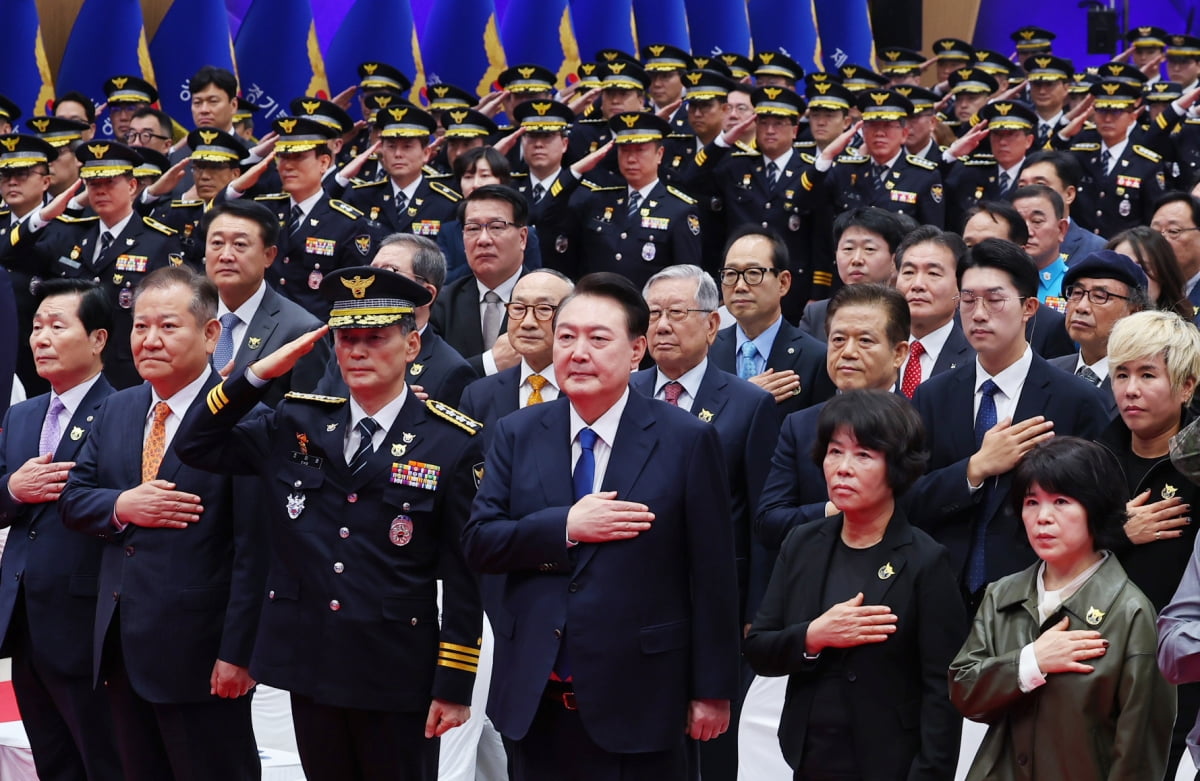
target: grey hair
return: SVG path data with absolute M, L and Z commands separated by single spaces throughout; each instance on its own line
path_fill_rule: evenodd
M 712 277 L 700 267 L 689 264 L 682 264 L 667 267 L 650 278 L 645 285 L 642 292 L 643 298 L 647 298 L 653 285 L 659 281 L 669 279 L 684 279 L 697 281 L 697 288 L 695 298 L 698 308 L 711 311 L 716 311 L 720 304 L 720 300 L 718 290 Z
M 406 233 L 394 233 L 384 238 L 380 243 L 375 253 L 390 245 L 403 245 L 413 249 L 412 265 L 414 274 L 423 278 L 440 291 L 447 275 L 447 265 L 445 257 L 441 250 L 433 240 L 425 236 Z

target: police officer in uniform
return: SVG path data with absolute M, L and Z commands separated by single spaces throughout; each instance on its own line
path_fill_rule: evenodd
M 597 150 L 614 138 L 610 123 L 618 113 L 642 111 L 645 107 L 645 95 L 650 83 L 649 77 L 641 66 L 627 54 L 602 63 L 601 74 L 600 121 L 577 123 L 571 132 L 567 158 L 572 161 L 580 159 Z M 619 173 L 616 155 L 611 153 L 589 174 L 589 180 L 604 186 L 615 186 L 620 184 Z M 623 53 L 609 52 L 610 56 Z
M 684 98 L 685 86 L 682 76 L 689 70 L 691 56 L 677 47 L 665 44 L 652 44 L 642 48 L 640 53 L 643 67 L 650 79 L 649 91 L 653 110 L 658 111 Z M 686 107 L 681 104 L 673 110 L 670 116 L 666 118 L 671 128 L 671 135 L 692 135 L 692 130 L 688 122 Z
M 993 151 L 964 154 L 951 165 L 946 175 L 945 187 L 947 202 L 947 225 L 952 229 L 958 230 L 962 228 L 971 209 L 980 201 L 1009 200 L 1013 191 L 1017 190 L 1017 181 L 1026 156 L 1035 141 L 1036 113 L 1024 103 L 1011 100 L 993 101 L 983 108 L 978 118 L 989 123 L 983 132 Z M 969 137 L 951 148 L 956 151 L 971 143 Z
M 325 327 L 302 336 L 213 389 L 183 424 L 176 449 L 184 463 L 219 472 L 259 471 L 267 482 L 273 545 L 266 595 L 251 670 L 255 679 L 290 691 L 299 752 L 309 781 L 385 779 L 432 781 L 437 775 L 438 735 L 466 721 L 479 655 L 482 614 L 477 581 L 465 564 L 459 542 L 483 468 L 478 423 L 438 401 L 421 402 L 405 385 L 405 366 L 420 350 L 412 310 L 430 301 L 430 292 L 414 281 L 384 269 L 355 266 L 326 276 L 321 291 L 331 303 L 329 321 L 350 399 L 288 394 L 274 414 L 240 423 L 272 379 L 283 374 L 327 331 Z M 438 579 L 444 584 L 440 628 L 437 595 Z
M 80 178 L 88 184 L 89 201 L 96 214 L 89 217 L 68 217 L 65 213 L 69 201 L 79 186 L 65 190 L 40 210 L 29 216 L 21 225 L 9 230 L 6 241 L 0 241 L 0 264 L 39 276 L 93 279 L 100 284 L 114 306 L 113 331 L 104 350 L 104 374 L 111 384 L 119 389 L 142 383 L 134 366 L 130 343 L 134 289 L 143 277 L 158 267 L 183 264 L 182 247 L 175 231 L 154 219 L 138 215 L 132 207 L 136 186 L 132 172 L 141 159 L 135 150 L 115 142 L 93 141 L 80 145 L 75 153 L 81 163 Z
M 521 141 L 525 170 L 513 173 L 513 187 L 529 201 L 529 224 L 538 228 L 543 265 L 567 273 L 573 269 L 573 246 L 569 238 L 572 220 L 569 210 L 570 199 L 581 181 L 563 164 L 568 142 L 568 134 L 575 115 L 567 105 L 555 101 L 528 101 L 517 107 L 513 119 L 524 132 Z
M 779 86 L 795 91 L 797 82 L 801 81 L 804 77 L 804 69 L 793 59 L 781 51 L 763 51 L 755 54 L 753 74 L 755 83 L 758 87 L 769 86 Z
M 678 264 L 699 265 L 701 257 L 701 228 L 695 199 L 659 180 L 658 171 L 663 155 L 663 142 L 670 129 L 665 121 L 650 113 L 634 111 L 617 114 L 608 123 L 614 137 L 620 169 L 625 181 L 619 186 L 577 191 L 580 207 L 575 211 L 579 222 L 574 237 L 579 260 L 574 279 L 599 270 L 616 272 L 630 279 L 639 289 L 653 275 L 667 266 Z
M 427 156 L 426 147 L 437 128 L 434 117 L 407 102 L 380 109 L 374 121 L 382 140 L 379 155 L 386 177 L 377 181 L 355 183 L 345 194 L 346 202 L 362 212 L 382 233 L 406 232 L 435 238 L 440 231 L 442 223 L 455 220 L 460 194 L 446 184 L 427 175 L 425 165 Z

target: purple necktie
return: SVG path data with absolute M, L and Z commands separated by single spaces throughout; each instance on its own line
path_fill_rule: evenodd
M 38 454 L 43 455 L 55 452 L 61 437 L 61 429 L 59 421 L 59 414 L 66 408 L 58 396 L 53 396 L 50 403 L 41 431 L 39 442 Z

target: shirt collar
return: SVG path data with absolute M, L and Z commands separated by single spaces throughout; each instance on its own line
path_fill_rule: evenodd
M 1024 157 L 1017 164 L 1010 168 L 1006 169 L 1002 168 L 997 164 L 998 168 L 1009 175 L 1011 184 L 1014 185 L 1018 182 L 1019 175 L 1025 161 Z
M 892 158 L 885 163 L 881 164 L 883 168 L 890 170 L 894 167 L 900 158 L 904 156 L 906 150 L 902 147 L 900 151 Z M 875 162 L 873 158 L 871 162 Z
M 766 159 L 770 162 L 775 162 L 781 174 L 785 170 L 794 153 L 793 148 L 788 148 L 779 157 Z
M 69 416 L 73 416 L 87 394 L 98 380 L 101 375 L 99 372 L 93 377 L 78 384 L 60 394 L 52 394 L 52 397 L 57 396 L 63 405 Z
M 942 326 L 936 329 L 925 336 L 920 338 L 910 335 L 910 344 L 914 341 L 919 341 L 923 347 L 926 354 L 930 355 L 935 361 L 942 350 L 950 334 L 954 327 L 954 319 L 952 316 L 949 321 Z
M 1112 162 L 1110 162 L 1110 167 L 1114 165 L 1117 158 L 1119 158 L 1123 153 L 1128 143 L 1129 138 L 1128 136 L 1110 147 L 1105 147 L 1102 140 L 1101 144 L 1103 149 L 1107 149 L 1109 151 L 1112 158 Z M 1136 122 L 1131 127 L 1137 127 Z
M 1077 357 L 1075 369 L 1076 374 L 1085 366 L 1092 370 L 1101 381 L 1101 382 L 1109 376 L 1109 367 L 1107 355 L 1102 357 L 1095 364 L 1087 364 L 1082 357 L 1082 352 L 1080 352 Z
M 1039 116 L 1038 123 L 1039 129 L 1043 124 L 1047 125 L 1052 129 L 1057 126 L 1066 113 L 1061 110 L 1055 115 L 1048 119 L 1041 119 Z
M 629 390 L 626 386 L 621 396 L 614 404 L 590 425 L 586 424 L 578 413 L 573 404 L 570 405 L 570 440 L 573 444 L 582 428 L 591 428 L 596 434 L 608 447 L 612 448 L 618 427 L 629 396 Z
M 212 371 L 211 367 L 206 365 L 205 369 L 198 377 L 178 391 L 172 397 L 163 399 L 151 385 L 152 395 L 151 404 L 147 412 L 147 421 L 152 418 L 154 408 L 158 402 L 165 401 L 170 408 L 172 414 L 182 419 L 199 393 Z
M 1032 350 L 1027 343 L 1026 348 L 1019 359 L 994 376 L 988 375 L 976 356 L 976 374 L 975 391 L 979 392 L 981 386 L 986 380 L 991 379 L 1005 395 L 1009 399 L 1014 399 L 1021 387 L 1032 363 Z
M 538 374 L 544 378 L 548 384 L 552 386 L 557 390 L 558 386 L 553 364 L 550 365 L 540 372 L 534 371 L 523 356 L 520 365 L 520 385 L 525 385 L 531 375 Z
M 399 413 L 407 398 L 408 389 L 406 384 L 395 398 L 371 416 L 385 433 L 391 430 Z M 369 416 L 352 396 L 349 403 L 351 415 L 350 431 L 354 430 L 360 420 Z
M 134 216 L 132 211 L 126 217 L 115 224 L 111 226 L 107 226 L 101 219 L 100 224 L 100 230 L 101 234 L 106 231 L 110 232 L 115 240 L 125 229 Z
M 740 324 L 736 325 L 735 333 L 736 339 L 736 354 L 740 354 L 743 344 L 747 341 L 753 341 L 758 352 L 765 360 L 770 353 L 774 342 L 782 324 L 782 315 L 774 323 L 762 332 L 759 336 L 752 340 L 747 336 Z
M 503 303 L 507 304 L 511 299 L 512 292 L 520 276 L 523 269 L 519 269 L 509 278 L 493 289 L 488 288 L 476 278 L 476 282 L 478 293 L 478 302 L 483 303 L 484 297 L 489 290 L 496 293 L 500 298 Z
M 405 196 L 405 203 L 407 204 L 412 202 L 419 187 L 423 179 L 423 175 L 418 175 L 408 186 L 401 188 L 392 180 L 392 192 L 394 199 L 398 193 L 403 192 Z
M 643 188 L 636 190 L 641 196 L 641 203 L 645 203 L 648 199 L 652 190 L 658 185 L 659 181 L 657 178 L 652 182 Z M 634 190 L 632 187 L 627 187 L 627 197 L 631 195 Z
M 297 202 L 293 199 L 292 206 L 299 206 L 304 217 L 308 216 L 320 200 L 325 194 L 323 189 L 318 188 L 317 192 L 303 201 Z
M 530 190 L 532 194 L 533 187 L 539 184 L 543 187 L 544 192 L 548 194 L 552 185 L 562 170 L 561 166 L 553 171 L 546 179 L 538 179 L 530 170 L 529 174 Z
M 700 386 L 707 368 L 708 361 L 706 356 L 701 362 L 683 374 L 676 380 L 672 380 L 664 375 L 661 370 L 656 368 L 656 378 L 654 394 L 656 398 L 661 393 L 664 386 L 672 381 L 678 382 L 693 400 L 697 398 Z
M 218 319 L 231 311 L 236 314 L 242 323 L 248 325 L 259 307 L 265 295 L 266 286 L 265 281 L 260 283 L 259 288 L 240 306 L 235 310 L 230 310 L 222 300 L 219 300 L 218 309 Z

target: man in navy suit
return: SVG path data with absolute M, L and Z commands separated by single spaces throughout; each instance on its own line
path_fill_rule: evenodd
M 1070 266 L 1095 251 L 1103 249 L 1105 245 L 1104 238 L 1084 229 L 1070 217 L 1070 209 L 1076 198 L 1083 171 L 1074 155 L 1063 151 L 1045 150 L 1031 154 L 1025 158 L 1017 183 L 1022 188 L 1032 184 L 1046 185 L 1059 194 L 1065 204 L 1068 229 L 1060 247 L 1060 253 L 1066 257 L 1066 264 Z
M 101 374 L 102 356 L 111 322 L 111 305 L 98 284 L 76 280 L 46 280 L 39 289 L 41 298 L 33 317 L 30 348 L 40 376 L 50 382 L 53 391 L 10 408 L 0 433 L 0 524 L 10 529 L 0 566 L 7 576 L 0 580 L 0 633 L 5 653 L 13 656 L 12 681 L 39 778 L 45 781 L 72 781 L 79 778 L 121 780 L 120 761 L 114 748 L 107 691 L 93 687 L 91 642 L 102 541 L 66 530 L 60 522 L 57 501 L 74 460 L 104 399 L 114 391 Z
M 512 347 L 521 356 L 519 365 L 474 382 L 463 393 L 461 411 L 484 424 L 483 435 L 486 444 L 498 419 L 520 408 L 557 399 L 560 393 L 553 365 L 554 318 L 560 304 L 572 292 L 574 285 L 566 276 L 555 270 L 543 268 L 531 271 L 518 280 L 507 308 L 508 315 L 507 332 Z
M 985 239 L 970 249 L 959 269 L 960 310 L 966 335 L 977 353 L 975 361 L 938 376 L 918 388 L 913 400 L 925 423 L 932 452 L 925 490 L 952 489 L 965 483 L 972 489 L 968 502 L 925 502 L 924 513 L 914 513 L 914 521 L 947 547 L 969 606 L 976 607 L 987 583 L 1028 566 L 1035 558 L 1021 523 L 1007 498 L 1012 468 L 1036 444 L 1055 434 L 1093 438 L 1109 420 L 1100 392 L 1088 382 L 1056 370 L 1029 348 L 1024 327 L 1037 308 L 1037 266 L 1019 246 L 999 239 Z
M 147 383 L 112 395 L 98 414 L 58 503 L 65 526 L 107 542 L 101 554 L 98 591 L 106 596 L 96 602 L 92 649 L 95 684 L 105 683 L 110 700 L 115 741 L 126 780 L 197 779 L 259 779 L 261 768 L 251 722 L 249 661 L 257 628 L 265 580 L 267 548 L 257 477 L 224 478 L 181 465 L 173 440 L 183 418 L 221 379 L 208 363 L 221 327 L 215 318 L 218 296 L 214 283 L 182 267 L 165 267 L 145 277 L 134 299 L 132 346 L 136 367 Z
M 780 421 L 788 414 L 829 398 L 835 391 L 825 371 L 825 345 L 783 319 L 782 302 L 792 282 L 786 245 L 776 232 L 749 224 L 734 232 L 728 242 L 723 266 L 719 274 L 725 305 L 737 323 L 718 332 L 709 354 L 717 367 L 760 386 L 774 396 Z
M 496 656 L 488 713 L 510 744 L 517 781 L 540 779 L 685 779 L 689 773 L 685 736 L 705 741 L 725 733 L 738 687 L 738 617 L 728 485 L 718 434 L 710 424 L 629 390 L 629 376 L 644 355 L 649 316 L 645 302 L 629 280 L 614 274 L 587 275 L 558 311 L 553 362 L 564 398 L 517 412 L 497 422 L 483 480 L 463 537 L 467 561 L 479 571 L 505 576 L 493 620 Z

